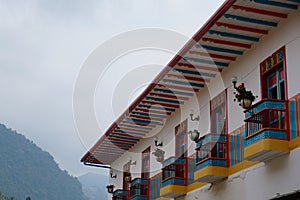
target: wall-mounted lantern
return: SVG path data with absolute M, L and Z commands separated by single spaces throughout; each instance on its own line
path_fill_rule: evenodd
M 235 91 L 236 89 L 235 97 L 239 104 L 242 108 L 247 109 L 251 107 L 252 103 L 255 99 L 255 97 L 251 91 L 247 91 L 243 83 L 238 86 L 236 85 L 237 83 L 237 77 L 235 76 L 233 76 L 231 80 L 233 84 Z
M 108 185 L 106 186 L 107 190 L 108 193 L 113 193 L 114 187 L 116 186 L 112 185 Z
M 162 147 L 163 146 L 163 142 L 161 140 L 160 143 L 158 137 L 155 137 L 154 143 L 156 148 L 157 147 L 159 146 Z
M 188 133 L 189 137 L 192 141 L 197 142 L 199 139 L 200 134 L 198 130 L 192 130 L 194 131 L 189 131 Z
M 130 172 L 126 172 L 125 174 L 124 172 L 124 180 L 127 182 L 131 182 L 132 176 L 131 178 L 131 173 Z
M 116 173 L 115 175 L 112 169 L 110 171 L 110 177 L 113 179 L 117 178 L 117 177 Z
M 200 116 L 199 115 L 195 116 L 194 113 L 193 109 L 192 111 L 191 109 L 190 117 L 191 121 L 199 121 L 200 120 Z
M 164 155 L 165 153 L 162 149 L 156 148 L 154 152 L 152 153 L 155 157 L 156 155 L 156 160 L 159 162 L 163 162 L 164 160 Z
M 132 159 L 132 157 L 130 155 L 129 160 L 130 165 L 136 165 L 137 161 Z

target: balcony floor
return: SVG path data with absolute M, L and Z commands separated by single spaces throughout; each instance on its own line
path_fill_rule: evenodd
M 263 139 L 250 145 L 246 147 L 245 146 L 244 155 L 246 160 L 253 161 L 257 161 L 264 162 L 279 156 L 289 153 L 289 142 L 285 140 L 271 139 Z
M 228 169 L 227 167 L 215 166 L 208 166 L 203 168 L 199 170 L 197 170 L 194 174 L 195 180 L 200 182 L 204 182 L 211 183 L 222 180 L 226 178 L 227 178 L 228 174 Z

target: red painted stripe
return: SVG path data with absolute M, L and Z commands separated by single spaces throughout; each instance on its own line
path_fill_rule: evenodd
M 120 128 L 122 127 L 117 127 L 117 130 L 130 131 L 136 131 L 140 133 L 146 133 L 147 135 L 148 131 L 147 130 L 143 130 L 131 128 L 126 128 L 124 127 Z M 126 134 L 124 135 L 129 137 L 129 134 Z
M 139 119 L 144 119 L 150 121 L 156 121 L 161 122 L 164 120 L 160 118 L 148 117 L 140 115 L 131 114 L 128 116 Z
M 175 89 L 183 91 L 192 91 L 197 92 L 200 90 L 195 88 L 190 87 L 178 86 L 166 84 L 162 85 L 165 87 L 163 88 L 174 89 Z M 158 87 L 162 87 L 160 86 L 158 85 Z
M 221 72 L 222 70 L 222 68 L 214 67 L 203 66 L 191 64 L 185 63 L 178 63 L 177 65 L 181 67 L 186 67 L 192 69 L 204 70 L 217 72 Z
M 177 108 L 179 108 L 179 105 L 170 104 L 158 102 L 156 101 L 143 100 L 142 103 L 153 105 L 160 105 L 164 107 Z
M 150 127 L 152 128 L 157 127 L 155 125 L 147 124 L 148 125 L 144 124 L 137 123 L 133 122 L 123 121 L 121 123 L 127 124 L 131 124 L 143 127 Z
M 110 141 L 115 141 L 120 142 L 124 143 L 122 142 L 127 143 L 124 145 L 129 144 L 136 144 L 138 141 L 127 140 L 123 139 L 115 138 L 106 138 Z
M 202 38 L 203 41 L 208 42 L 212 42 L 218 44 L 233 46 L 238 47 L 247 48 L 251 48 L 251 45 L 242 43 L 228 41 L 215 39 L 209 38 Z
M 264 10 L 253 8 L 242 6 L 237 5 L 233 5 L 232 8 L 234 9 L 238 9 L 243 10 L 249 12 L 256 13 L 260 14 L 265 15 L 276 17 L 283 18 L 287 18 L 287 14 L 280 13 L 266 10 Z
M 173 77 L 181 79 L 185 79 L 193 81 L 201 82 L 205 83 L 206 82 L 210 82 L 210 79 L 205 79 L 201 77 L 197 77 L 185 75 L 175 74 L 167 74 L 168 77 Z
M 189 51 L 190 54 L 193 54 L 203 56 L 214 58 L 227 60 L 234 61 L 236 60 L 235 57 L 233 57 L 221 55 L 209 53 L 196 51 Z
M 129 149 L 132 147 L 130 145 L 122 144 L 114 144 L 111 142 L 107 142 L 109 141 L 101 143 L 104 144 L 114 146 L 125 148 Z
M 261 34 L 266 34 L 264 35 L 268 34 L 268 31 L 266 30 L 254 28 L 247 27 L 236 25 L 226 23 L 218 22 L 216 24 L 217 26 L 221 26 L 236 30 L 246 31 L 249 32 Z
M 125 134 L 121 133 L 112 131 L 111 133 L 115 135 L 128 137 L 129 138 L 133 138 L 142 139 L 143 137 L 139 135 L 136 135 L 133 133 L 123 133 Z M 140 130 L 135 130 L 136 132 L 136 134 L 138 134 L 138 131 Z
M 103 148 L 98 148 L 94 151 L 98 152 L 102 150 L 107 151 L 112 151 L 120 153 L 123 153 L 127 151 L 119 148 L 117 149 L 112 148 L 108 148 L 102 147 Z
M 157 97 L 155 96 L 162 97 L 172 99 L 184 100 L 185 101 L 189 99 L 188 97 L 185 97 L 177 95 L 170 95 L 162 93 L 152 92 L 151 91 L 149 95 L 152 96 Z M 168 74 L 167 76 L 169 76 Z
M 147 113 L 158 114 L 167 115 L 171 115 L 171 112 L 166 112 L 162 111 L 152 110 L 145 108 L 136 108 L 133 110 L 137 111 L 141 111 Z

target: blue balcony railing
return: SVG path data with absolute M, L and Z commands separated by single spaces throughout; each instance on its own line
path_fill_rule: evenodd
M 113 192 L 113 198 L 111 199 L 116 200 L 126 200 L 128 199 L 127 196 L 128 193 L 127 190 L 123 190 L 120 189 L 116 190 Z
M 130 184 L 130 200 L 148 200 L 149 193 L 148 180 L 149 179 L 146 179 L 136 178 L 132 180 Z
M 247 146 L 266 138 L 275 139 L 287 140 L 288 138 L 286 128 L 287 124 L 286 123 L 287 119 L 286 112 L 286 105 L 285 101 L 281 100 L 275 100 L 269 99 L 267 100 L 263 100 L 254 105 L 249 109 L 245 111 L 246 133 L 246 146 Z
M 170 184 L 182 185 L 186 185 L 187 175 L 187 167 L 186 165 L 187 159 L 183 157 L 175 158 L 177 157 L 170 157 L 163 162 L 162 177 L 162 187 L 164 187 Z
M 227 136 L 224 134 L 219 134 L 209 133 L 202 137 L 201 137 L 197 143 L 196 152 L 197 152 L 196 163 L 196 169 L 198 170 L 207 166 L 222 166 L 226 167 L 227 165 Z

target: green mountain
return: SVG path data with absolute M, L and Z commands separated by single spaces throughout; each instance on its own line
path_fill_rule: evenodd
M 5 196 L 14 197 L 14 200 L 25 200 L 28 196 L 33 200 L 85 200 L 80 182 L 75 178 L 69 175 L 66 171 L 62 171 L 49 153 L 44 151 L 23 136 L 1 124 L 0 125 L 0 190 Z

